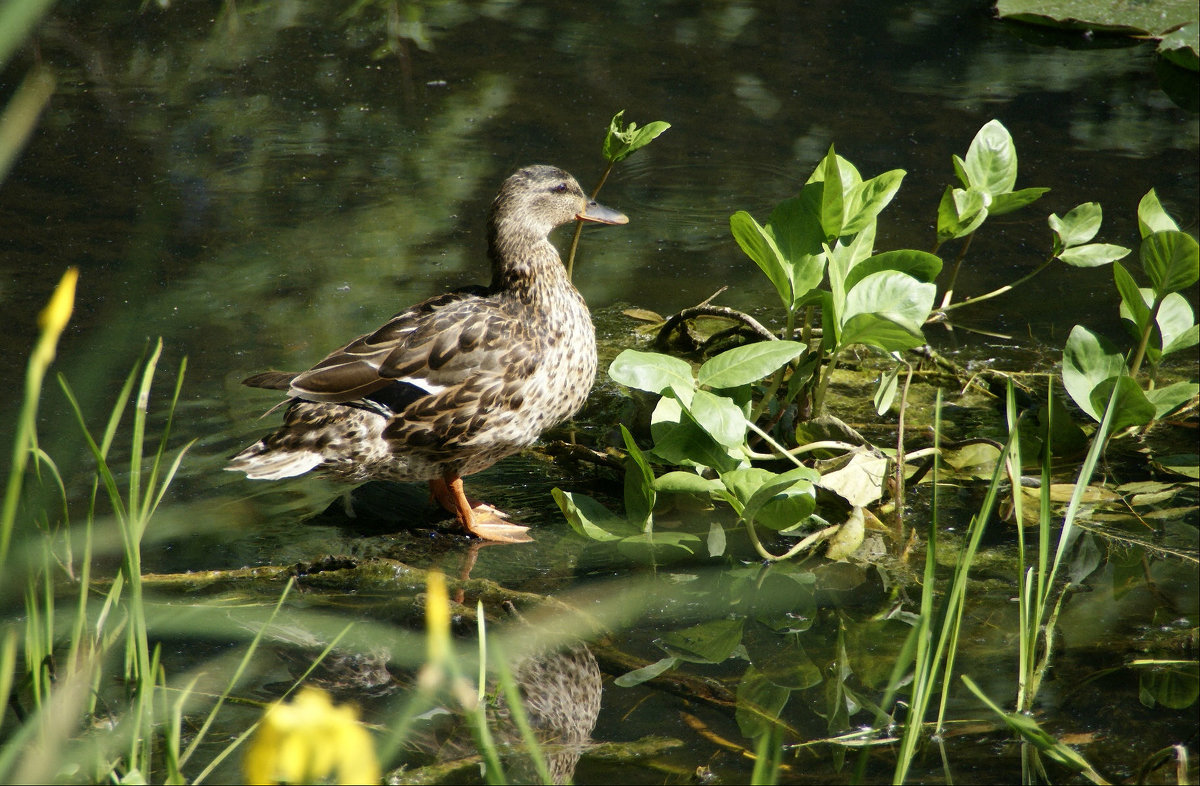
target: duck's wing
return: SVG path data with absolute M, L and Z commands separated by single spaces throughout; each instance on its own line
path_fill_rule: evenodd
M 531 370 L 531 358 L 524 358 L 510 339 L 524 332 L 523 324 L 486 295 L 486 290 L 476 287 L 432 298 L 401 313 L 373 333 L 358 338 L 291 380 L 289 392 L 293 397 L 320 402 L 349 403 L 367 399 L 396 413 L 416 398 L 468 385 L 477 389 L 481 377 Z

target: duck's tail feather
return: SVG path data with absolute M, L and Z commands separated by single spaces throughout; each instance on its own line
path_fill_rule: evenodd
M 229 471 L 244 472 L 249 479 L 276 480 L 300 475 L 313 469 L 324 461 L 325 457 L 319 452 L 301 447 L 289 450 L 282 450 L 278 447 L 268 448 L 264 442 L 260 441 L 242 451 L 232 458 L 225 469 Z

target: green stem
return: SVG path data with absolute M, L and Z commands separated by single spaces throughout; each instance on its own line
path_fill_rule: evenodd
M 584 222 L 577 219 L 569 250 L 566 266 L 568 280 L 572 279 L 574 262 Z M 608 165 L 590 196 L 590 200 L 594 201 L 615 165 L 616 161 L 609 161 Z
M 1147 347 L 1154 328 L 1157 323 L 1157 317 L 1163 300 L 1156 297 L 1152 307 L 1137 348 L 1130 364 L 1130 376 L 1136 378 L 1140 370 L 1141 365 L 1145 357 Z
M 953 291 L 960 268 L 974 236 L 974 232 L 971 232 L 966 238 L 956 258 L 940 308 L 945 309 L 948 307 L 953 296 Z
M 1051 256 L 1037 268 L 1033 271 L 1014 282 L 987 293 L 951 304 L 944 304 L 940 307 L 942 311 L 947 311 L 964 306 L 984 301 L 1006 293 L 1039 274 L 1054 261 L 1057 257 Z

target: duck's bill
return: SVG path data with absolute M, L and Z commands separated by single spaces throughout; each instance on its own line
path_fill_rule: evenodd
M 628 217 L 620 212 L 591 201 L 587 203 L 585 209 L 577 214 L 576 218 L 580 220 L 605 224 L 619 225 L 628 223 Z

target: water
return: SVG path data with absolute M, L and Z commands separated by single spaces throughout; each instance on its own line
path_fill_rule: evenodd
M 39 54 L 54 70 L 60 86 L 20 163 L 0 189 L 4 232 L 0 293 L 7 319 L 0 370 L 8 380 L 20 378 L 39 309 L 65 266 L 81 267 L 79 302 L 57 363 L 97 424 L 147 341 L 164 337 L 164 380 L 186 355 L 188 368 L 175 440 L 196 440 L 146 549 L 146 570 L 165 572 L 301 562 L 331 553 L 459 567 L 461 543 L 422 550 L 391 531 L 398 520 L 431 526 L 422 492 L 366 488 L 354 495 L 359 518 L 346 518 L 334 488 L 316 480 L 258 486 L 219 470 L 225 458 L 276 422 L 257 419 L 276 399 L 237 385 L 245 375 L 268 368 L 300 369 L 410 303 L 453 287 L 485 280 L 483 214 L 501 179 L 521 165 L 543 161 L 567 168 L 589 189 L 602 172 L 599 145 L 611 114 L 624 108 L 627 121 L 668 120 L 672 130 L 616 169 L 600 199 L 631 216 L 629 226 L 587 232 L 575 280 L 600 318 L 609 354 L 634 339 L 619 310 L 627 303 L 669 314 L 730 286 L 718 302 L 769 316 L 775 296 L 729 236 L 728 216 L 743 208 L 762 220 L 774 204 L 795 192 L 831 143 L 867 176 L 903 167 L 905 187 L 880 220 L 879 248 L 931 248 L 937 201 L 976 130 L 992 117 L 1006 124 L 1021 156 L 1019 185 L 1053 188 L 1035 206 L 990 222 L 973 245 L 957 291 L 975 295 L 1006 283 L 1039 265 L 1050 245 L 1044 216 L 1095 199 L 1106 209 L 1100 241 L 1136 246 L 1136 204 L 1151 186 L 1185 228 L 1196 229 L 1200 123 L 1162 90 L 1151 44 L 1060 35 L 995 21 L 985 4 L 861 2 L 616 3 L 570 9 L 543 2 L 405 5 L 418 19 L 389 42 L 386 8 L 369 4 L 343 18 L 321 3 L 283 2 L 220 11 L 188 4 L 142 11 L 64 7 L 39 36 Z M 535 527 L 536 547 L 481 549 L 472 574 L 519 590 L 595 592 L 641 571 L 570 534 L 548 495 L 555 485 L 592 494 L 619 508 L 620 483 L 605 470 L 528 454 L 468 480 L 470 490 Z M 1017 293 L 973 308 L 964 323 L 1015 336 L 1012 341 L 930 333 L 942 349 L 1025 369 L 1031 344 L 1052 360 L 1071 326 L 1079 322 L 1120 339 L 1110 272 L 1056 266 Z M 731 716 L 713 704 L 654 689 L 620 689 L 608 684 L 595 738 L 627 741 L 655 731 L 687 743 L 648 762 L 614 765 L 583 758 L 578 782 L 619 774 L 639 781 L 689 777 L 701 765 L 733 781 L 749 776 L 748 764 L 684 717 L 697 717 L 719 737 L 749 746 Z M 1067 642 L 1060 673 L 1087 675 L 1084 652 L 1119 630 L 1122 643 L 1102 659 L 1118 666 L 1142 628 L 1170 607 L 1195 630 L 1194 585 L 1174 562 L 1151 560 L 1172 602 L 1155 607 L 1150 586 L 1098 580 L 1095 587 L 1121 586 L 1112 623 Z M 819 617 L 802 643 L 813 663 L 831 664 L 839 627 L 865 637 L 861 621 L 884 612 L 889 602 L 872 567 L 844 577 L 825 565 Z M 1051 723 L 1053 732 L 1080 731 L 1077 707 L 1116 706 L 1146 730 L 1116 746 L 1130 761 L 1179 739 L 1183 715 L 1143 710 L 1128 674 L 1093 701 L 1065 691 Z M 979 598 L 975 677 L 995 697 L 1008 695 L 1008 651 L 986 643 L 1012 630 L 1011 583 Z M 701 591 L 648 610 L 622 646 L 650 662 L 663 655 L 651 642 L 667 630 L 711 615 L 725 601 Z M 62 463 L 73 495 L 86 494 L 85 455 L 53 383 L 42 409 L 42 445 Z M 805 740 L 830 734 L 819 686 L 791 697 L 787 717 Z M 615 391 L 606 387 L 580 419 L 580 442 L 611 445 Z M 667 587 L 709 580 L 703 565 L 688 564 L 659 576 Z M 737 683 L 744 660 L 692 672 Z M 622 673 L 602 641 L 595 649 L 607 677 Z M 2 74 L 8 94 L 30 60 L 26 56 Z M 382 600 L 355 606 L 368 619 L 389 615 Z M 822 748 L 811 772 L 838 778 Z M 1194 515 L 1179 536 L 1195 555 Z M 807 778 L 805 752 L 786 778 Z M 891 777 L 887 756 L 869 777 Z M 953 753 L 973 768 L 969 742 Z M 779 646 L 773 633 L 748 648 Z M 883 666 L 863 662 L 855 672 L 876 674 Z M 1011 533 L 991 535 L 1002 554 Z M 942 777 L 933 759 L 921 778 Z

